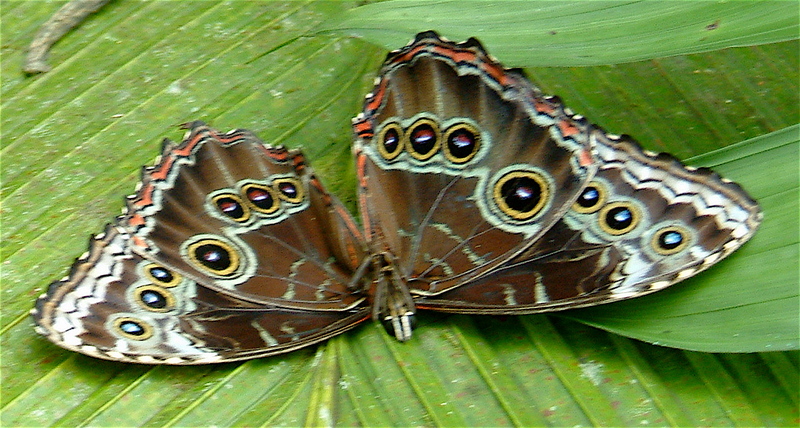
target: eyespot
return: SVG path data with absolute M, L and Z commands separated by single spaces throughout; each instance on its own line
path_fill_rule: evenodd
M 128 339 L 140 341 L 149 339 L 153 334 L 153 328 L 148 324 L 138 319 L 130 317 L 121 317 L 114 320 L 113 326 L 117 333 Z
M 584 188 L 581 194 L 573 205 L 572 209 L 577 212 L 583 214 L 590 214 L 595 212 L 601 208 L 605 202 L 606 198 L 606 191 L 604 186 L 596 182 L 592 182 Z
M 614 202 L 606 205 L 601 209 L 598 218 L 599 224 L 603 230 L 611 235 L 620 235 L 628 233 L 637 226 L 641 217 L 639 209 L 629 202 Z
M 236 250 L 229 244 L 221 240 L 212 238 L 205 238 L 189 243 L 186 247 L 186 253 L 193 264 L 201 270 L 217 276 L 229 276 L 236 272 L 240 264 L 240 259 Z
M 427 118 L 420 118 L 410 127 L 406 133 L 406 146 L 410 155 L 416 159 L 421 160 L 426 160 L 432 157 L 438 151 L 440 144 L 440 133 L 438 125 L 435 121 Z
M 402 138 L 403 131 L 399 124 L 393 122 L 385 125 L 383 127 L 378 133 L 377 138 L 377 148 L 380 155 L 389 162 L 394 159 L 402 152 L 403 146 L 401 138 Z
M 303 202 L 304 194 L 302 185 L 299 180 L 292 178 L 281 178 L 274 180 L 273 184 L 280 199 L 282 199 L 290 203 L 298 203 Z
M 449 127 L 444 134 L 444 153 L 448 160 L 457 164 L 462 164 L 467 162 L 473 158 L 478 152 L 481 142 L 480 132 L 472 125 L 465 123 L 459 123 Z
M 167 312 L 175 307 L 175 297 L 168 291 L 160 287 L 153 285 L 145 285 L 136 288 L 134 292 L 135 297 L 138 304 L 145 309 L 156 312 Z
M 171 288 L 177 286 L 182 280 L 182 276 L 157 264 L 151 263 L 143 268 L 145 275 L 150 282 L 161 287 Z
M 684 250 L 689 245 L 691 233 L 683 227 L 677 226 L 667 226 L 656 231 L 651 240 L 651 246 L 658 254 L 665 255 L 670 255 L 678 253 Z
M 237 222 L 246 222 L 250 217 L 250 210 L 243 202 L 239 196 L 232 193 L 222 193 L 213 196 L 212 200 L 213 202 L 221 213 Z
M 550 197 L 550 190 L 547 182 L 543 175 L 532 171 L 513 171 L 501 176 L 494 186 L 494 198 L 495 202 L 502 212 L 517 220 L 529 220 L 541 212 Z
M 265 185 L 250 183 L 242 187 L 242 192 L 245 196 L 249 204 L 257 211 L 266 214 L 274 213 L 280 206 L 279 197 L 271 187 Z

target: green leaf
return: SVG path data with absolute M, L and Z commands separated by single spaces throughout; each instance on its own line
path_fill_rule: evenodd
M 712 317 L 711 305 L 721 305 L 719 321 L 680 316 L 659 321 L 659 294 L 629 302 L 618 318 L 617 304 L 595 308 L 598 314 L 569 313 L 582 322 L 555 316 L 487 317 L 422 313 L 413 340 L 400 344 L 370 323 L 317 347 L 248 362 L 199 367 L 150 367 L 101 361 L 60 349 L 34 333 L 27 311 L 49 282 L 65 274 L 71 261 L 86 249 L 86 238 L 117 214 L 138 179 L 138 170 L 158 153 L 161 137 L 181 138 L 176 124 L 200 118 L 221 129 L 248 127 L 271 143 L 303 148 L 326 185 L 354 210 L 355 181 L 351 156 L 349 119 L 357 113 L 386 51 L 359 40 L 324 31 L 357 5 L 343 2 L 113 2 L 54 46 L 51 73 L 27 78 L 19 71 L 26 45 L 38 27 L 62 2 L 0 3 L 0 59 L 2 187 L 0 358 L 0 426 L 272 426 L 283 425 L 402 426 L 419 425 L 530 426 L 555 425 L 787 426 L 798 421 L 798 352 L 705 353 L 655 346 L 588 326 L 587 321 L 649 340 L 694 339 L 727 338 L 726 327 L 741 329 L 738 344 L 764 350 L 766 342 L 753 342 L 763 326 L 791 319 L 791 297 L 769 301 L 766 294 L 796 289 L 797 257 L 781 266 L 774 255 L 797 250 L 797 143 L 798 43 L 794 41 L 603 67 L 527 69 L 533 81 L 546 92 L 560 94 L 566 104 L 612 132 L 634 134 L 647 149 L 669 151 L 695 165 L 713 165 L 727 177 L 741 183 L 764 206 L 765 222 L 751 243 L 712 269 L 666 293 L 673 314 Z M 478 35 L 490 51 L 509 65 L 530 64 L 507 56 L 504 43 L 482 35 L 494 31 L 534 47 L 542 43 L 522 38 L 539 30 L 528 21 L 486 23 L 467 13 L 450 23 L 464 30 L 464 35 L 435 26 L 453 39 Z M 748 3 L 720 3 L 748 9 L 740 40 L 759 44 L 761 17 L 791 2 L 751 10 Z M 626 43 L 657 53 L 661 44 L 640 39 L 652 22 L 646 14 Z M 561 18 L 560 28 L 593 28 L 586 16 L 602 6 L 586 2 L 587 12 Z M 563 55 L 551 52 L 540 65 L 554 65 Z M 678 324 L 702 335 L 664 330 Z M 425 19 L 438 18 L 436 2 L 424 14 Z M 410 29 L 391 48 L 399 47 L 414 34 Z M 691 23 L 693 11 L 672 21 Z M 682 314 L 678 300 L 695 309 Z M 385 22 L 378 27 L 398 28 L 399 23 Z M 725 291 L 709 292 L 724 281 Z M 719 154 L 716 150 L 748 140 Z M 536 3 L 545 10 L 558 4 Z M 639 3 L 619 4 L 622 11 Z M 622 21 L 635 26 L 636 17 Z
M 659 1 L 622 2 L 618 1 L 568 2 L 505 2 L 421 1 L 382 1 L 350 10 L 325 25 L 323 29 L 343 31 L 392 49 L 402 46 L 416 33 L 433 29 L 454 40 L 464 40 L 475 35 L 510 66 L 584 66 L 630 62 L 669 56 L 704 52 L 730 47 L 756 45 L 797 39 L 800 28 L 797 21 L 798 5 L 794 2 L 767 1 L 763 2 Z

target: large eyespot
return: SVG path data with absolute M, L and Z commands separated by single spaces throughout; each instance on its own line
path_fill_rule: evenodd
M 143 268 L 145 275 L 150 282 L 161 287 L 171 288 L 177 286 L 182 280 L 182 275 L 167 269 L 162 266 L 152 263 Z
M 148 324 L 139 319 L 128 317 L 120 317 L 113 321 L 113 328 L 125 338 L 133 340 L 141 341 L 149 339 L 153 334 L 153 328 Z
M 281 178 L 274 180 L 273 184 L 278 193 L 279 198 L 294 204 L 302 202 L 304 197 L 303 187 L 300 181 L 294 178 Z
M 273 213 L 281 206 L 275 191 L 271 187 L 264 185 L 253 183 L 249 183 L 242 187 L 242 192 L 251 206 L 257 211 L 267 214 Z
M 229 244 L 219 239 L 205 238 L 188 244 L 186 247 L 186 253 L 193 264 L 201 270 L 219 276 L 228 276 L 236 272 L 239 267 L 240 261 L 239 256 L 235 249 Z
M 406 135 L 407 149 L 410 155 L 416 159 L 421 160 L 426 160 L 432 157 L 438 151 L 440 144 L 440 133 L 438 125 L 435 121 L 427 118 L 420 118 L 407 130 Z
M 691 233 L 683 227 L 677 226 L 668 226 L 660 229 L 655 232 L 651 240 L 651 246 L 658 254 L 665 255 L 670 255 L 678 253 L 684 250 L 689 245 Z
M 145 309 L 157 312 L 167 312 L 175 307 L 175 297 L 168 291 L 160 287 L 153 285 L 145 285 L 136 288 L 134 295 L 137 303 Z
M 496 183 L 494 187 L 494 198 L 495 202 L 502 212 L 517 220 L 527 220 L 532 218 L 542 211 L 550 196 L 550 191 L 547 181 L 541 174 L 531 171 L 512 171 L 502 176 Z
M 231 193 L 223 193 L 213 196 L 212 201 L 221 213 L 237 222 L 246 222 L 250 216 L 250 210 L 243 202 L 239 196 Z
M 620 235 L 628 233 L 638 225 L 641 215 L 639 209 L 629 202 L 614 202 L 608 204 L 603 207 L 598 216 L 598 220 L 601 227 L 605 232 L 611 235 Z
M 393 122 L 387 124 L 378 132 L 377 141 L 377 148 L 380 155 L 389 162 L 394 159 L 402 152 L 403 148 L 402 139 L 403 131 L 399 124 Z
M 444 134 L 444 152 L 447 159 L 456 164 L 462 164 L 467 162 L 473 158 L 477 153 L 480 147 L 481 142 L 480 133 L 474 126 L 466 123 L 459 123 L 449 127 Z
M 590 214 L 595 212 L 601 208 L 605 202 L 606 198 L 606 191 L 604 186 L 597 182 L 593 182 L 588 185 L 584 189 L 579 197 L 573 205 L 572 209 L 577 212 L 583 214 Z

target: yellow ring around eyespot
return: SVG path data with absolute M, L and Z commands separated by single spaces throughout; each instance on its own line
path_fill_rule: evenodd
M 215 239 L 202 239 L 187 245 L 186 249 L 187 253 L 192 263 L 198 268 L 203 271 L 210 272 L 215 275 L 220 276 L 227 276 L 237 271 L 240 263 L 239 256 L 235 249 L 231 246 L 223 241 Z M 211 268 L 202 263 L 195 255 L 197 248 L 204 245 L 214 245 L 220 247 L 227 252 L 230 264 L 227 268 L 219 270 Z
M 241 191 L 244 196 L 244 201 L 246 201 L 246 205 L 255 211 L 266 214 L 272 214 L 280 208 L 280 197 L 276 191 L 272 187 L 265 185 L 253 183 L 249 183 L 241 187 Z M 262 190 L 270 194 L 272 200 L 272 204 L 270 207 L 266 208 L 259 207 L 252 202 L 247 195 L 247 191 L 252 188 Z
M 531 171 L 511 171 L 500 178 L 494 186 L 493 193 L 494 201 L 503 213 L 517 220 L 528 220 L 539 214 L 550 198 L 550 189 L 547 181 L 541 174 Z M 522 212 L 509 206 L 503 197 L 502 192 L 503 185 L 509 181 L 516 178 L 528 178 L 534 180 L 539 187 L 540 193 L 539 200 L 531 210 Z
M 298 179 L 292 178 L 287 177 L 273 180 L 273 186 L 280 199 L 290 203 L 296 204 L 302 202 L 305 196 L 304 191 L 302 184 Z M 282 183 L 289 183 L 293 185 L 297 191 L 297 195 L 291 198 L 287 196 L 282 192 L 280 191 L 279 186 Z
M 617 236 L 625 234 L 636 228 L 641 218 L 641 211 L 633 203 L 625 201 L 618 202 L 613 202 L 606 205 L 599 212 L 597 220 L 602 230 L 610 235 Z M 631 224 L 622 229 L 614 229 L 607 224 L 606 219 L 608 212 L 619 207 L 627 208 L 631 212 L 632 218 Z
M 593 213 L 597 211 L 602 207 L 606 200 L 607 196 L 607 191 L 604 185 L 598 182 L 590 182 L 584 189 L 591 187 L 595 188 L 598 193 L 598 201 L 593 205 L 589 207 L 584 207 L 575 202 L 572 207 L 573 211 L 582 214 L 589 214 Z
M 471 160 L 478 152 L 481 146 L 481 136 L 479 130 L 470 124 L 466 123 L 456 123 L 447 128 L 444 133 L 442 145 L 444 152 L 446 158 L 456 164 L 463 164 Z M 458 158 L 451 153 L 448 142 L 451 135 L 456 132 L 461 130 L 465 130 L 473 135 L 474 139 L 474 147 L 471 153 L 467 156 L 463 158 Z
M 146 278 L 152 283 L 160 287 L 169 288 L 175 287 L 180 284 L 182 280 L 182 276 L 179 274 L 158 264 L 150 263 L 144 267 L 144 273 Z M 172 277 L 172 281 L 164 281 L 154 276 L 151 271 L 152 268 L 158 268 L 163 269 L 168 272 Z
M 435 155 L 441 147 L 442 136 L 437 122 L 428 118 L 420 118 L 413 123 L 405 132 L 403 136 L 403 144 L 410 155 L 415 159 L 423 161 L 429 159 Z M 433 131 L 436 140 L 432 148 L 426 153 L 420 153 L 414 150 L 411 140 L 411 136 L 414 130 L 423 125 L 427 125 L 431 127 Z
M 239 223 L 243 223 L 250 219 L 250 209 L 248 205 L 242 199 L 240 196 L 233 193 L 222 193 L 213 196 L 212 201 L 219 210 L 218 200 L 223 198 L 227 198 L 235 200 L 242 207 L 243 213 L 242 217 L 238 218 L 233 217 L 229 216 L 220 210 L 221 213 L 227 217 Z
M 143 341 L 148 339 L 153 336 L 153 328 L 149 324 L 142 321 L 142 320 L 130 317 L 122 317 L 115 319 L 113 325 L 119 334 L 128 339 L 139 341 Z M 122 330 L 121 325 L 125 322 L 131 322 L 136 324 L 140 326 L 144 331 L 142 335 L 134 335 L 126 332 Z
M 376 143 L 377 149 L 382 158 L 388 161 L 394 160 L 402 151 L 404 147 L 404 133 L 402 128 L 397 122 L 391 122 L 384 125 L 380 130 L 377 135 Z M 397 145 L 394 151 L 390 152 L 386 150 L 383 140 L 385 136 L 390 130 L 394 130 L 397 135 Z
M 167 290 L 156 285 L 144 285 L 136 288 L 134 291 L 134 296 L 136 301 L 143 309 L 154 312 L 167 312 L 175 308 L 175 298 L 173 294 Z M 147 305 L 141 298 L 141 292 L 150 290 L 163 296 L 166 301 L 166 306 L 163 308 L 154 308 Z
M 656 231 L 653 235 L 650 241 L 651 248 L 657 253 L 661 255 L 672 255 L 681 252 L 689 245 L 691 233 L 688 229 L 680 226 L 666 226 Z M 664 249 L 659 246 L 658 239 L 659 237 L 668 232 L 676 232 L 680 234 L 682 238 L 682 242 L 676 247 L 672 249 Z

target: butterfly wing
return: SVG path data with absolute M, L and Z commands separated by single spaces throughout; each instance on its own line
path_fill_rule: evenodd
M 441 39 L 434 32 L 420 33 L 410 45 L 389 54 L 362 113 L 353 121 L 357 139 L 355 146 L 363 222 L 373 252 L 393 254 L 399 273 L 413 295 L 436 294 L 486 274 L 528 248 L 568 210 L 594 173 L 588 123 L 564 110 L 556 99 L 545 98 L 518 70 L 506 70 L 489 56 L 474 38 L 458 45 Z
M 146 363 L 191 364 L 245 359 L 285 352 L 323 340 L 352 327 L 369 317 L 365 295 L 350 277 L 364 256 L 362 239 L 346 210 L 322 188 L 298 152 L 267 146 L 246 130 L 221 134 L 196 121 L 181 144 L 167 143 L 157 166 L 145 169 L 139 191 L 130 199 L 128 212 L 102 236 L 94 239 L 87 257 L 76 261 L 69 278 L 52 284 L 47 293 L 40 298 L 34 311 L 39 331 L 61 346 L 103 358 Z
M 645 152 L 631 139 L 598 134 L 597 154 L 602 166 L 568 213 L 535 244 L 486 277 L 440 294 L 419 299 L 418 306 L 430 309 L 468 313 L 491 313 L 500 314 L 531 313 L 593 305 L 644 295 L 664 288 L 704 270 L 736 250 L 753 235 L 763 217 L 760 208 L 741 187 L 704 168 L 698 169 L 687 167 L 669 155 Z
M 354 120 L 362 210 L 366 232 L 375 252 L 393 253 L 401 275 L 417 307 L 460 312 L 489 313 L 527 313 L 596 304 L 646 294 L 698 273 L 736 249 L 753 234 L 762 217 L 758 205 L 738 186 L 707 170 L 687 168 L 670 156 L 644 152 L 633 140 L 608 135 L 533 88 L 519 71 L 503 69 L 475 40 L 457 44 L 441 40 L 434 32 L 420 33 L 411 44 L 389 55 L 360 116 Z
M 145 170 L 141 187 L 129 201 L 128 213 L 119 222 L 132 235 L 134 251 L 172 267 L 194 278 L 209 277 L 208 286 L 222 293 L 232 293 L 257 303 L 285 305 L 299 308 L 341 309 L 361 298 L 347 291 L 351 272 L 359 265 L 364 255 L 362 239 L 348 212 L 330 195 L 325 192 L 299 152 L 267 146 L 247 131 L 237 130 L 223 135 L 199 122 L 193 125 L 185 140 L 178 146 L 166 145 L 159 165 Z

